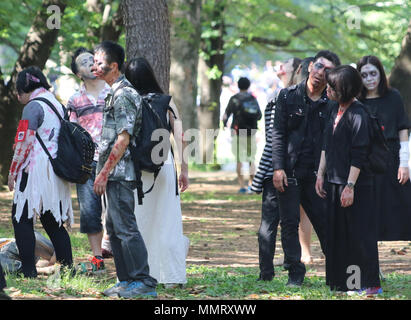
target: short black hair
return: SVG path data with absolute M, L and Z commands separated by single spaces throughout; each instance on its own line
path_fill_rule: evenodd
M 307 78 L 309 74 L 308 68 L 311 62 L 314 62 L 314 57 L 307 57 L 302 60 L 300 64 L 301 66 L 301 77 L 303 78 Z
M 74 53 L 72 56 L 71 69 L 74 74 L 76 74 L 78 73 L 78 69 L 76 61 L 77 57 L 82 54 L 87 52 L 93 55 L 94 54 L 93 51 L 87 49 L 83 47 L 79 47 Z
M 51 87 L 48 82 L 47 79 L 41 70 L 36 66 L 31 66 L 24 69 L 18 73 L 16 83 L 16 89 L 19 94 L 24 93 L 28 93 L 33 91 L 38 88 L 42 87 L 48 90 Z
M 353 98 L 358 96 L 361 91 L 362 87 L 362 81 L 361 77 L 359 73 L 356 69 L 349 65 L 342 65 L 328 71 L 326 75 L 327 82 L 336 93 L 338 102 L 344 103 L 349 102 Z
M 130 82 L 134 87 L 140 95 L 145 95 L 149 93 L 163 93 L 163 91 L 158 83 L 153 70 L 148 60 L 143 57 L 138 57 L 131 60 L 127 62 L 125 69 L 125 76 Z
M 116 62 L 118 66 L 119 71 L 123 71 L 122 70 L 124 64 L 125 56 L 125 52 L 122 46 L 114 42 L 109 40 L 106 40 L 102 42 L 95 48 L 94 52 L 102 51 L 105 53 L 107 61 L 110 64 L 114 62 Z
M 316 54 L 314 58 L 314 62 L 318 60 L 318 59 L 322 57 L 330 61 L 334 64 L 335 67 L 340 66 L 341 64 L 340 60 L 337 54 L 328 50 L 321 50 Z
M 250 86 L 251 85 L 250 80 L 246 77 L 242 77 L 238 80 L 237 85 L 238 83 L 238 88 L 241 90 L 247 90 Z

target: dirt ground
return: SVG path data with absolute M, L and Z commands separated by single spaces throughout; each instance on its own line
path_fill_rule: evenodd
M 191 244 L 187 262 L 193 264 L 202 264 L 216 266 L 231 266 L 235 267 L 258 266 L 258 245 L 257 234 L 261 219 L 261 198 L 252 201 L 246 193 L 241 201 L 223 200 L 216 200 L 212 201 L 202 200 L 182 204 L 184 231 L 187 236 L 200 234 L 204 237 L 195 237 Z M 393 272 L 411 274 L 411 241 L 396 241 L 394 242 L 378 242 L 379 249 L 380 265 L 383 273 L 389 273 Z M 235 174 L 226 172 L 202 173 L 195 172 L 191 174 L 189 191 L 198 194 L 212 192 L 227 196 L 236 194 L 238 189 Z M 314 275 L 325 276 L 325 260 L 320 248 L 319 242 L 314 233 L 313 237 L 312 248 L 313 263 L 307 267 L 307 276 Z M 274 260 L 275 265 L 282 262 L 283 258 L 279 230 L 276 243 L 276 252 Z
M 193 264 L 224 267 L 258 267 L 258 249 L 257 234 L 261 217 L 261 198 L 244 194 L 240 198 L 237 194 L 238 187 L 236 181 L 235 173 L 229 172 L 190 172 L 190 183 L 189 192 L 195 194 L 195 199 L 203 199 L 183 202 L 182 205 L 184 234 L 190 239 L 190 247 L 187 259 L 187 265 Z M 379 242 L 380 265 L 384 274 L 393 272 L 411 274 L 411 241 Z M 307 276 L 314 275 L 325 276 L 324 265 L 325 261 L 320 249 L 319 243 L 314 234 L 312 246 L 313 263 L 307 267 Z M 0 224 L 10 226 L 10 216 L 12 193 L 3 191 L 0 195 Z M 283 259 L 279 230 L 277 237 L 276 250 L 274 262 L 278 265 Z M 75 210 L 75 223 L 72 231 L 79 231 L 79 216 L 77 200 L 73 199 L 73 206 Z M 207 199 L 210 194 L 215 194 L 217 198 L 228 199 L 224 200 Z M 230 196 L 235 196 L 235 200 L 231 200 Z

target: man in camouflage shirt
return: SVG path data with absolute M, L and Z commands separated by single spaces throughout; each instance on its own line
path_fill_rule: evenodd
M 94 185 L 94 191 L 99 195 L 106 193 L 107 201 L 107 208 L 106 227 L 112 248 L 117 276 L 119 282 L 102 293 L 107 296 L 113 297 L 134 298 L 148 295 L 156 296 L 156 288 L 157 281 L 149 275 L 149 268 L 147 258 L 147 251 L 142 237 L 138 229 L 134 213 L 134 190 L 136 186 L 136 177 L 128 144 L 134 144 L 141 127 L 142 115 L 141 98 L 125 77 L 120 71 L 124 62 L 124 49 L 116 43 L 109 41 L 104 41 L 95 49 L 93 72 L 97 78 L 104 80 L 111 86 L 111 90 L 106 99 L 106 103 L 103 113 L 103 126 L 99 149 L 99 158 L 97 166 L 97 175 Z

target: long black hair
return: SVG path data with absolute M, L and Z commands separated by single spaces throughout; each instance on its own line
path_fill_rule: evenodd
M 378 85 L 378 93 L 381 97 L 385 95 L 389 89 L 389 86 L 387 78 L 385 73 L 384 68 L 381 62 L 377 57 L 372 55 L 368 55 L 361 58 L 359 62 L 357 64 L 357 69 L 360 73 L 362 67 L 367 64 L 371 64 L 373 65 L 379 70 L 380 74 L 380 81 Z M 367 94 L 367 90 L 364 85 L 363 87 L 360 94 L 360 99 L 365 99 Z
M 33 91 L 38 88 L 42 87 L 48 90 L 51 87 L 42 71 L 36 66 L 31 66 L 24 69 L 18 74 L 16 82 L 16 89 L 19 94 L 24 93 L 28 93 Z
M 157 81 L 152 68 L 149 62 L 143 57 L 137 57 L 139 58 L 134 58 L 127 62 L 125 69 L 125 76 L 135 88 L 140 95 L 145 95 L 149 93 L 164 93 Z

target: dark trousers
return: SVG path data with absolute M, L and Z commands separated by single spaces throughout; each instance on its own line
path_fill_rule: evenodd
M 20 219 L 18 223 L 15 218 L 16 210 L 16 205 L 13 203 L 12 212 L 12 219 L 16 242 L 22 263 L 22 270 L 25 277 L 37 277 L 37 272 L 35 264 L 35 236 L 34 231 L 33 218 L 28 219 L 28 203 L 26 202 Z M 50 211 L 47 211 L 40 215 L 40 220 L 54 247 L 56 255 L 56 260 L 64 266 L 72 266 L 73 262 L 70 238 L 62 223 L 60 226 Z M 20 191 L 24 191 L 27 182 L 28 176 L 27 172 L 23 172 L 21 182 L 19 187 Z
M 279 221 L 279 211 L 277 193 L 274 187 L 272 179 L 266 179 L 263 183 L 262 206 L 262 214 L 260 227 L 258 232 L 259 256 L 260 278 L 266 280 L 273 278 L 274 274 L 274 266 L 273 261 L 275 252 L 276 238 Z
M 106 221 L 106 229 L 109 236 L 114 258 L 118 280 L 121 281 L 133 281 L 138 280 L 143 282 L 148 286 L 155 287 L 157 283 L 156 279 L 152 278 L 149 274 L 148 255 L 144 241 L 138 229 L 134 212 L 135 201 L 134 200 L 133 183 L 126 181 L 108 181 L 106 194 L 108 203 Z
M 6 289 L 7 284 L 6 286 L 6 282 L 3 271 L 1 264 L 0 265 L 0 291 L 4 289 L 5 287 Z
M 285 255 L 284 262 L 284 268 L 289 271 L 289 277 L 299 277 L 304 275 L 306 270 L 304 264 L 300 262 L 301 256 L 301 249 L 298 232 L 300 219 L 300 204 L 304 209 L 313 226 L 321 245 L 322 250 L 325 254 L 325 227 L 326 201 L 319 197 L 315 191 L 315 175 L 313 171 L 307 172 L 296 177 L 288 176 L 288 185 L 283 193 L 278 191 L 282 247 Z
M 37 277 L 37 272 L 35 264 L 35 236 L 33 226 L 33 218 L 28 219 L 28 206 L 26 201 L 19 223 L 16 221 L 15 216 L 16 205 L 14 203 L 12 210 L 12 219 L 16 243 L 22 263 L 22 270 L 25 277 Z M 56 260 L 64 266 L 71 267 L 73 263 L 71 243 L 69 235 L 63 225 L 59 226 L 53 215 L 50 211 L 47 211 L 40 215 L 40 220 L 54 247 L 56 255 Z

